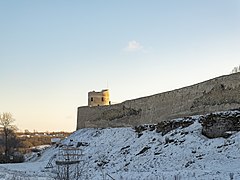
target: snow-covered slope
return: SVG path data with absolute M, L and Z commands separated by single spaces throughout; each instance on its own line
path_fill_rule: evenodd
M 155 131 L 147 130 L 143 131 L 140 138 L 133 128 L 86 129 L 82 129 L 74 133 L 68 138 L 61 143 L 66 144 L 72 144 L 77 147 L 77 144 L 85 144 L 81 147 L 83 155 L 81 157 L 81 167 L 83 170 L 81 179 L 112 179 L 147 179 L 151 180 L 160 179 L 224 179 L 240 179 L 240 133 L 237 132 L 227 139 L 221 138 L 209 139 L 201 134 L 202 128 L 199 116 L 191 117 L 195 123 L 185 128 L 178 128 L 171 131 L 164 135 Z M 58 153 L 58 148 L 52 147 L 44 151 L 42 156 L 31 162 L 27 162 L 19 164 L 8 164 L 0 165 L 0 179 L 5 179 L 15 177 L 19 179 L 54 179 L 54 175 L 55 168 L 46 170 L 45 167 L 51 157 Z M 181 121 L 180 118 L 175 121 Z M 55 163 L 53 162 L 54 167 L 56 167 Z

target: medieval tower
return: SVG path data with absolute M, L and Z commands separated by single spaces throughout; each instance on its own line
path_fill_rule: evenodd
M 109 91 L 108 89 L 104 89 L 106 90 L 101 90 L 103 91 L 99 92 L 92 91 L 88 93 L 88 106 L 92 107 L 95 106 L 102 106 L 109 105 L 111 104 L 109 96 Z

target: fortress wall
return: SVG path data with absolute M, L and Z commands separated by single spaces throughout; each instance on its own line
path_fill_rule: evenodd
M 160 121 L 181 117 L 199 114 L 203 114 L 212 112 L 238 108 L 240 107 L 240 73 L 239 73 L 219 77 L 201 83 L 175 90 L 141 98 L 126 101 L 116 105 L 96 107 L 78 107 L 78 118 L 77 129 L 88 127 L 120 127 L 133 126 L 141 124 L 156 123 Z
M 135 110 L 131 110 L 127 108 L 122 104 L 114 104 L 116 105 L 106 106 L 99 106 L 91 107 L 91 108 L 87 106 L 78 108 L 78 116 L 77 129 L 91 127 L 97 128 L 98 127 L 104 127 L 102 128 L 109 127 L 125 127 L 129 126 L 135 122 L 136 126 L 138 124 L 138 120 L 140 117 Z M 130 115 L 132 117 L 129 119 Z

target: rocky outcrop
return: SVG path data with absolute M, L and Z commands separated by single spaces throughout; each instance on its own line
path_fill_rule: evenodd
M 196 121 L 197 121 L 201 124 L 202 128 L 202 134 L 207 137 L 210 138 L 217 138 L 221 137 L 226 138 L 230 137 L 233 134 L 240 131 L 240 109 L 237 109 L 233 110 L 214 113 L 210 113 L 210 114 L 192 117 L 187 117 L 176 119 L 169 121 L 163 121 L 156 124 L 152 124 L 135 126 L 134 129 L 137 134 L 137 138 L 142 136 L 144 131 L 155 131 L 163 136 L 171 131 L 176 129 L 179 128 L 185 128 L 191 125 Z M 188 133 L 187 131 L 184 133 Z
M 240 111 L 238 110 L 234 111 L 231 111 L 224 113 L 208 114 L 210 115 L 204 116 L 202 117 L 200 123 L 201 121 L 202 127 L 202 134 L 209 138 L 213 138 L 222 137 L 226 138 L 230 136 L 233 132 L 240 131 Z
M 184 128 L 189 126 L 194 123 L 194 121 L 191 117 L 188 117 L 184 118 L 179 121 L 174 120 L 170 121 L 166 121 L 160 122 L 156 125 L 156 132 L 161 132 L 163 136 L 164 135 L 171 131 L 172 130 L 179 128 L 179 127 Z
M 152 131 L 156 130 L 157 133 L 162 133 L 160 134 L 164 135 L 173 130 L 179 128 L 184 128 L 189 126 L 194 123 L 194 119 L 193 119 L 190 117 L 186 117 L 176 120 L 166 121 L 160 122 L 157 124 L 153 124 L 143 125 L 135 126 L 134 129 L 138 136 L 139 137 L 141 137 L 143 135 L 143 131 L 149 130 L 147 131 Z

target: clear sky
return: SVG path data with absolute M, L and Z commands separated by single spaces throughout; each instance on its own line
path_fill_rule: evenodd
M 99 91 L 106 88 L 110 88 L 111 102 L 117 102 L 171 90 L 196 83 L 225 74 L 229 74 L 234 66 L 240 65 L 240 0 L 180 0 L 121 0 L 117 1 L 107 0 L 103 1 L 97 0 L 50 0 L 0 0 L 0 112 L 11 112 L 16 120 L 15 124 L 22 130 L 55 131 L 63 130 L 72 131 L 76 129 L 77 107 L 87 105 L 87 92 L 94 90 Z

